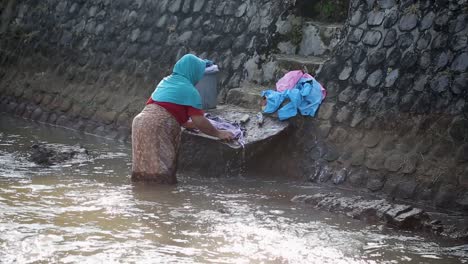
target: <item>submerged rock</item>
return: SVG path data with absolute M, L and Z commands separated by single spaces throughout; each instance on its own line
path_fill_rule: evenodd
M 73 147 L 60 149 L 58 147 L 41 144 L 33 144 L 31 147 L 31 152 L 29 158 L 29 160 L 39 165 L 48 166 L 59 164 L 72 159 L 79 154 L 88 155 L 88 151 L 84 148 L 80 146 Z
M 292 198 L 292 202 L 302 202 L 332 212 L 344 214 L 356 219 L 363 220 L 374 223 L 377 222 L 382 222 L 390 226 L 411 230 L 427 231 L 438 234 L 454 238 L 468 240 L 468 228 L 466 221 L 458 221 L 458 223 L 453 223 L 453 217 L 446 215 L 430 213 L 418 208 L 409 205 L 392 203 L 384 199 L 367 199 L 360 196 L 342 197 L 337 194 L 321 193 L 310 195 L 298 195 Z M 446 218 L 445 223 L 439 219 L 435 219 L 434 217 Z

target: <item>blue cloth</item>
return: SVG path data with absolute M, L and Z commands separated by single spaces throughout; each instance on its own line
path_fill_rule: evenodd
M 266 105 L 263 112 L 269 114 L 273 113 L 277 111 L 279 120 L 285 120 L 297 115 L 298 111 L 303 115 L 308 116 L 315 116 L 315 114 L 322 101 L 322 95 L 321 86 L 314 78 L 301 78 L 293 89 L 282 92 L 271 90 L 262 91 L 262 96 L 266 98 Z M 288 98 L 289 102 L 280 108 L 281 104 Z
M 165 77 L 157 86 L 151 97 L 154 101 L 161 102 L 167 102 L 182 105 L 191 106 L 198 109 L 202 109 L 202 103 L 200 95 L 194 85 L 203 78 L 205 70 L 206 64 L 205 60 L 203 60 L 191 54 L 187 54 L 178 60 L 173 69 L 173 73 L 169 76 Z

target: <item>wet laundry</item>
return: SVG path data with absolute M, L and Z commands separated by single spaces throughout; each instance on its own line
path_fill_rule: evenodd
M 265 104 L 263 112 L 267 114 L 277 112 L 279 120 L 285 120 L 297 115 L 298 111 L 301 115 L 308 116 L 315 116 L 317 110 L 326 95 L 326 91 L 318 81 L 307 73 L 303 73 L 300 71 L 294 71 L 285 75 L 286 78 L 283 78 L 278 81 L 277 91 L 271 90 L 262 91 L 261 95 L 265 98 Z M 303 75 L 297 80 L 296 80 L 299 75 Z
M 220 117 L 207 113 L 206 112 L 205 116 L 215 128 L 219 130 L 223 130 L 231 132 L 234 136 L 234 140 L 240 145 L 244 148 L 245 142 L 245 136 L 246 130 L 242 125 L 237 122 L 231 122 L 224 119 Z M 190 130 L 198 133 L 199 131 L 196 129 L 190 129 Z

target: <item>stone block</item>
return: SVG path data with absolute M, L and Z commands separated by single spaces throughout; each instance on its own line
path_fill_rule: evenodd
M 463 52 L 465 53 L 462 53 L 457 56 L 456 56 L 451 65 L 451 70 L 455 71 L 456 72 L 466 72 L 468 68 L 468 52 Z
M 365 147 L 372 148 L 376 147 L 379 142 L 380 142 L 381 138 L 381 133 L 377 132 L 369 132 L 369 133 L 365 135 L 362 141 L 362 143 Z
M 395 6 L 395 0 L 377 0 L 378 5 L 382 8 L 385 9 L 389 9 Z
M 367 185 L 367 176 L 368 178 L 367 172 L 363 169 L 355 169 L 357 170 L 353 170 L 348 174 L 347 178 L 347 182 L 349 182 L 352 186 L 361 188 L 362 187 Z
M 410 31 L 416 27 L 417 25 L 418 19 L 417 15 L 412 13 L 409 13 L 401 17 L 399 24 L 399 29 L 402 31 Z
M 358 43 L 361 39 L 363 35 L 364 31 L 360 28 L 354 28 L 350 34 L 348 36 L 348 41 L 352 43 Z
M 459 120 L 454 120 L 452 124 L 450 125 L 449 132 L 450 137 L 456 142 L 466 141 L 468 138 L 468 120 L 464 119 L 457 119 Z
M 398 39 L 398 46 L 401 50 L 405 50 L 413 44 L 414 40 L 414 38 L 412 34 L 410 33 L 406 33 L 401 35 L 400 35 Z
M 381 69 L 379 69 L 371 73 L 367 79 L 367 85 L 370 87 L 374 88 L 376 87 L 382 82 L 383 72 Z
M 338 159 L 340 155 L 340 154 L 336 148 L 336 147 L 329 145 L 326 149 L 326 151 L 324 155 L 323 154 L 323 159 L 329 162 L 332 162 Z
M 400 170 L 403 166 L 404 163 L 403 156 L 401 153 L 395 153 L 397 154 L 393 154 L 386 158 L 384 165 L 387 170 L 391 172 L 396 172 Z
M 318 127 L 319 135 L 320 133 L 321 137 L 326 138 L 329 134 L 330 131 L 332 127 L 330 122 L 326 121 L 327 122 L 320 122 L 319 126 Z
M 193 12 L 200 12 L 202 10 L 205 3 L 205 0 L 194 0 L 193 7 Z
M 345 143 L 348 137 L 346 130 L 340 127 L 336 127 L 329 136 L 329 139 L 339 144 Z
M 379 43 L 382 37 L 382 33 L 379 31 L 371 30 L 366 32 L 363 39 L 363 43 L 369 46 L 377 46 Z
M 433 22 L 435 17 L 435 13 L 431 11 L 432 12 L 427 13 L 422 19 L 419 27 L 420 31 L 424 31 L 432 27 Z
M 398 20 L 400 11 L 399 13 L 398 9 L 393 9 L 393 10 L 389 12 L 384 20 L 384 28 L 391 28 Z
M 39 119 L 42 115 L 43 112 L 41 108 L 40 107 L 36 107 L 36 108 L 33 112 L 31 116 L 31 119 L 34 120 L 39 120 Z
M 339 80 L 344 81 L 348 79 L 351 75 L 353 68 L 351 63 L 347 63 L 346 65 L 341 72 L 338 77 Z
M 368 169 L 375 170 L 381 170 L 384 166 L 385 156 L 382 154 L 378 152 L 369 152 L 369 150 L 366 154 L 366 159 L 364 164 Z
M 384 19 L 385 15 L 385 13 L 380 11 L 374 10 L 368 14 L 368 19 L 367 21 L 369 26 L 377 26 L 381 25 Z
M 379 49 L 374 52 L 368 55 L 368 65 L 371 66 L 377 66 L 381 64 L 385 61 L 387 49 Z
M 432 40 L 432 35 L 428 32 L 424 32 L 420 37 L 417 42 L 417 44 L 416 46 L 418 50 L 423 50 L 427 48 L 431 42 Z
M 385 36 L 383 44 L 384 47 L 389 47 L 393 45 L 396 42 L 397 38 L 397 33 L 395 29 L 392 29 L 388 30 L 386 35 Z
M 356 127 L 368 116 L 366 112 L 362 110 L 357 110 L 359 111 L 354 112 L 353 117 L 351 121 L 350 126 L 354 128 L 355 127 Z
M 418 55 L 416 52 L 412 51 L 407 51 L 403 56 L 401 60 L 401 64 L 402 68 L 407 70 L 411 69 L 417 64 L 418 60 Z
M 318 118 L 326 120 L 331 119 L 329 118 L 333 115 L 335 103 L 322 103 L 319 109 L 318 114 Z
M 448 75 L 444 74 L 441 74 L 437 76 L 430 82 L 430 86 L 432 90 L 433 91 L 437 93 L 441 93 L 449 89 L 450 80 Z
M 395 69 L 388 73 L 385 79 L 385 87 L 388 88 L 392 87 L 395 83 L 399 76 L 399 69 Z
M 338 112 L 336 116 L 336 119 L 337 121 L 342 123 L 348 121 L 348 120 L 352 114 L 352 111 L 350 107 L 346 106 L 343 106 Z
M 363 23 L 365 19 L 365 16 L 363 12 L 359 10 L 355 12 L 354 13 L 352 17 L 351 16 L 350 22 L 349 22 L 351 26 L 357 26 Z
M 468 162 L 468 144 L 464 143 L 466 144 L 461 145 L 458 149 L 456 153 L 456 154 L 455 158 L 457 162 L 461 163 Z
M 435 35 L 432 44 L 432 48 L 435 49 L 444 49 L 447 47 L 448 41 L 448 35 L 447 35 L 443 33 L 438 33 L 440 34 Z
M 352 153 L 350 162 L 352 166 L 360 166 L 364 164 L 366 154 L 366 150 L 363 148 L 358 148 Z
M 367 178 L 366 188 L 373 192 L 379 191 L 380 190 L 384 187 L 386 179 L 386 177 L 382 174 L 376 174 L 372 175 L 369 175 L 368 180 Z

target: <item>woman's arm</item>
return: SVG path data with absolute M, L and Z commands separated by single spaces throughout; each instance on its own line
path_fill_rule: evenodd
M 191 116 L 192 122 L 194 126 L 204 133 L 211 136 L 218 137 L 219 139 L 226 140 L 232 140 L 234 136 L 231 132 L 216 129 L 210 122 L 208 119 L 201 115 L 197 115 L 195 116 Z

